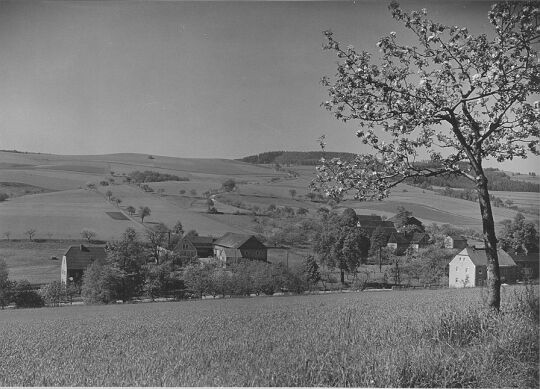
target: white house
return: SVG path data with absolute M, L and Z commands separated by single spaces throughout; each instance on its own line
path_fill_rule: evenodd
M 449 287 L 459 288 L 468 287 L 483 286 L 486 279 L 486 273 L 487 259 L 485 250 L 472 247 L 467 247 L 457 254 L 452 260 L 449 265 Z M 510 256 L 504 250 L 498 249 L 498 255 L 501 278 L 501 282 L 514 282 L 516 278 L 518 271 L 517 265 Z

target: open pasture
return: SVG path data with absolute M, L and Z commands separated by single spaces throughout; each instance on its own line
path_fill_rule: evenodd
M 40 284 L 59 280 L 62 257 L 70 245 L 85 244 L 89 243 L 78 240 L 50 240 L 31 242 L 26 240 L 20 241 L 14 241 L 0 240 L 0 258 L 4 258 L 8 266 L 9 278 L 13 280 L 19 280 L 26 279 L 32 283 Z M 57 257 L 57 260 L 51 260 L 52 256 Z
M 104 164 L 77 163 L 76 163 L 71 164 L 57 164 L 39 165 L 34 167 L 37 169 L 66 171 L 71 172 L 69 171 L 84 173 L 88 173 L 92 174 L 101 175 L 107 174 L 107 166 Z
M 20 183 L 57 191 L 75 189 L 83 187 L 89 182 L 98 180 L 98 176 L 82 173 L 62 171 L 41 170 L 31 168 L 33 169 L 0 169 L 0 182 L 13 182 Z
M 188 209 L 181 205 L 176 205 L 174 201 L 168 201 L 166 196 L 161 196 L 155 193 L 148 193 L 134 186 L 126 185 L 115 185 L 112 187 L 99 188 L 103 192 L 109 189 L 113 192 L 113 196 L 117 197 L 122 199 L 122 208 L 129 206 L 133 206 L 137 211 L 140 206 L 148 206 L 151 210 L 151 215 L 145 218 L 144 224 L 162 222 L 171 227 L 178 221 L 181 221 L 185 229 L 196 229 L 202 235 L 222 236 L 226 231 L 237 232 L 244 232 L 234 227 L 213 219 L 206 213 L 206 209 L 199 211 L 195 211 Z
M 504 288 L 503 293 L 504 308 L 509 314 L 494 317 L 479 308 L 481 289 L 371 292 L 285 297 L 268 297 L 102 306 L 85 306 L 4 311 L 0 316 L 0 349 L 5 357 L 0 365 L 0 386 L 297 386 L 386 387 L 538 387 L 537 364 L 538 354 L 536 325 L 533 321 L 509 309 L 516 288 Z M 485 331 L 489 328 L 496 336 L 491 336 Z
M 106 240 L 118 238 L 129 226 L 143 232 L 143 227 L 138 223 L 131 220 L 118 221 L 109 217 L 105 212 L 117 212 L 117 208 L 110 204 L 98 193 L 93 191 L 79 189 L 45 194 L 23 196 L 0 203 L 0 233 L 11 232 L 11 238 L 26 239 L 25 230 L 36 229 L 35 239 L 78 239 L 82 229 L 93 229 L 97 234 L 97 239 Z
M 496 196 L 500 198 L 504 201 L 507 200 L 511 200 L 515 206 L 521 207 L 536 208 L 536 209 L 540 208 L 540 193 L 532 192 L 519 192 L 497 191 L 492 191 L 491 193 Z
M 157 170 L 162 169 L 164 173 L 183 175 L 182 172 L 192 173 L 209 174 L 224 176 L 236 176 L 251 175 L 257 177 L 261 175 L 278 175 L 269 167 L 255 165 L 233 160 L 223 159 L 197 158 L 181 158 L 158 156 L 154 156 L 150 160 L 147 155 L 139 154 L 109 154 L 111 155 L 91 156 L 83 156 L 88 160 L 104 162 L 110 164 L 112 170 L 119 174 L 128 173 L 134 170 Z

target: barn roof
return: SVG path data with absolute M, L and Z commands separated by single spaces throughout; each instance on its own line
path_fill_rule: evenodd
M 228 248 L 232 248 L 236 249 L 242 247 L 248 240 L 252 239 L 256 240 L 261 246 L 264 246 L 255 236 L 247 234 L 241 234 L 228 232 L 220 238 L 215 241 L 214 244 Z
M 211 247 L 215 240 L 213 237 L 209 236 L 191 236 L 188 238 L 194 246 L 207 246 Z
M 94 261 L 100 259 L 105 259 L 106 255 L 105 248 L 101 246 L 86 246 L 81 244 L 81 245 L 70 246 L 64 255 L 66 258 L 66 265 L 68 269 L 84 269 L 90 264 Z
M 465 252 L 465 255 L 468 255 L 472 262 L 477 266 L 487 266 L 487 258 L 486 253 L 484 249 L 477 249 L 469 247 L 462 251 L 459 255 L 464 255 L 463 252 Z M 503 250 L 498 248 L 498 256 L 499 266 L 504 267 L 516 266 L 516 264 L 510 255 Z
M 359 222 L 368 221 L 382 221 L 382 220 L 381 216 L 377 215 L 357 215 L 357 219 Z
M 509 254 L 512 258 L 517 264 L 530 263 L 538 263 L 540 260 L 540 253 L 530 253 L 526 254 Z

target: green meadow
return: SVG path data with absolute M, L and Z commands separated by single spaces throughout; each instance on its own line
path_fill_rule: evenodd
M 482 289 L 452 290 L 424 290 L 347 293 L 285 297 L 267 297 L 95 306 L 78 306 L 43 309 L 8 310 L 0 312 L 0 352 L 3 357 L 0 363 L 0 386 L 328 386 L 353 387 L 538 387 L 538 301 L 530 287 L 503 287 L 503 306 L 500 315 L 482 309 Z

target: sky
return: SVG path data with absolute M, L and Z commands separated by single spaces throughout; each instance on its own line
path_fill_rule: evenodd
M 370 151 L 355 138 L 355 125 L 340 123 L 319 105 L 328 97 L 319 79 L 335 74 L 336 58 L 332 53 L 322 50 L 323 30 L 331 29 L 339 41 L 377 54 L 377 39 L 401 28 L 392 20 L 385 1 L 254 2 L 76 1 L 0 2 L 0 148 L 59 154 L 97 154 L 133 152 L 182 157 L 236 158 L 271 150 L 319 150 L 317 139 L 324 133 L 329 150 L 363 153 Z M 405 10 L 426 8 L 432 17 L 445 23 L 468 26 L 474 34 L 489 29 L 487 15 L 490 2 L 402 1 Z M 538 157 L 493 166 L 515 171 L 540 171 Z

